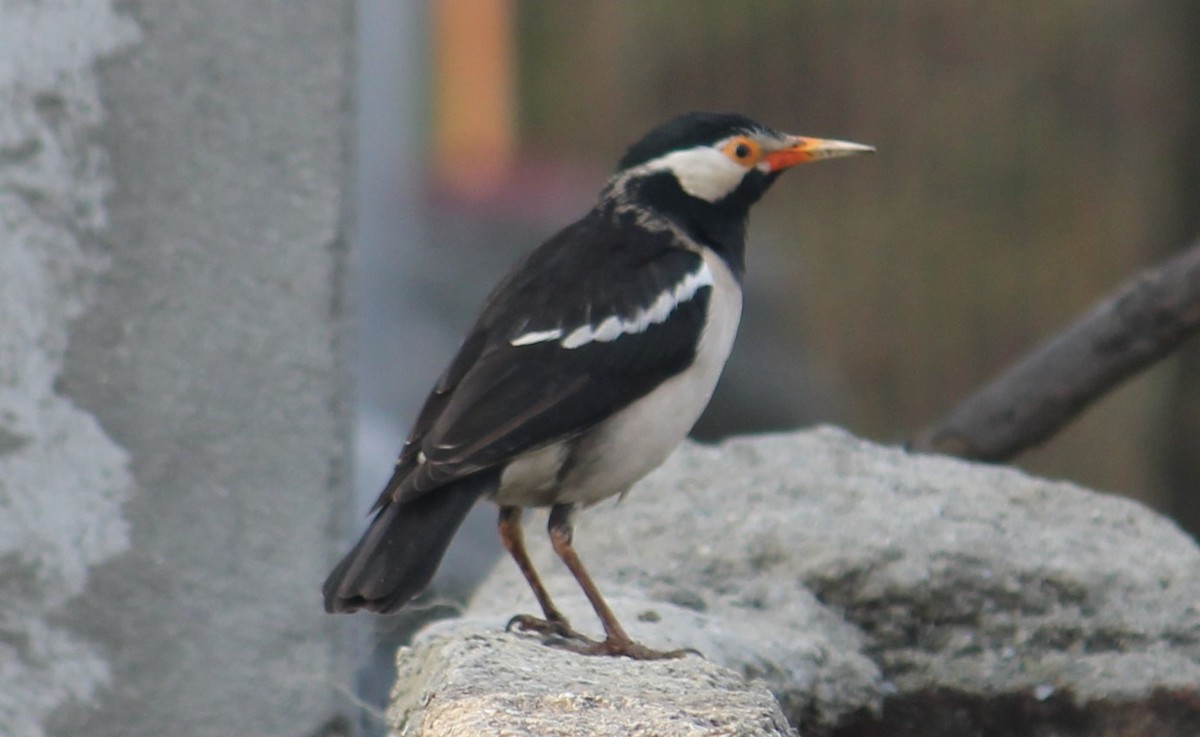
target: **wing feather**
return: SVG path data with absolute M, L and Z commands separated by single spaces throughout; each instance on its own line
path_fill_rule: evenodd
M 660 322 L 637 324 L 637 329 L 567 348 L 556 338 L 512 342 L 531 333 L 567 335 L 584 325 L 596 326 L 611 316 L 630 321 L 703 266 L 702 256 L 673 242 L 667 234 L 615 228 L 610 221 L 594 213 L 533 251 L 492 293 L 470 335 L 426 401 L 379 503 L 418 496 L 452 481 L 503 464 L 517 456 L 585 432 L 691 364 L 705 322 L 712 285 L 692 289 Z

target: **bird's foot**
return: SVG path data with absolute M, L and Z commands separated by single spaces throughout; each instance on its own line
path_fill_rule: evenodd
M 545 619 L 522 614 L 512 617 L 506 626 L 506 630 L 535 633 L 542 636 L 546 645 L 584 655 L 597 656 L 626 657 L 636 660 L 654 660 L 677 659 L 689 655 L 704 656 L 698 650 L 688 648 L 666 651 L 654 650 L 628 638 L 610 637 L 599 642 L 574 630 L 565 617 Z
M 524 614 L 520 614 L 511 618 L 504 629 L 509 633 L 515 629 L 521 632 L 531 632 L 547 637 L 559 638 L 566 641 L 575 640 L 593 643 L 595 642 L 573 629 L 566 618 L 561 616 L 544 619 Z
M 656 660 L 677 659 L 689 655 L 703 656 L 697 650 L 688 648 L 666 651 L 654 650 L 630 639 L 610 637 L 602 641 L 595 641 L 585 638 L 581 641 L 567 640 L 547 644 L 584 655 L 622 657 L 626 657 L 636 660 Z

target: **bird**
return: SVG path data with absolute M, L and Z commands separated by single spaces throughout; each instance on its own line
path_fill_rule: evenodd
M 572 545 L 577 510 L 625 493 L 679 446 L 708 403 L 733 344 L 740 319 L 749 210 L 786 169 L 809 162 L 875 151 L 873 147 L 852 142 L 785 134 L 737 113 L 692 112 L 660 124 L 627 149 L 591 210 L 522 258 L 487 297 L 475 323 L 422 406 L 360 540 L 334 568 L 323 585 L 325 611 L 395 613 L 428 585 L 465 516 L 481 498 L 497 503 L 499 537 L 532 590 L 544 616 L 516 615 L 508 626 L 573 652 L 648 660 L 679 657 L 690 650 L 659 651 L 632 640 L 612 612 Z M 550 597 L 526 551 L 522 526 L 524 509 L 549 507 L 547 530 L 554 551 L 575 578 L 604 628 L 604 639 L 593 639 L 575 630 Z

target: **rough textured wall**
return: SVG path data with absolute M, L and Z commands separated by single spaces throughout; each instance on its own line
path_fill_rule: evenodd
M 158 735 L 321 734 L 342 729 L 334 691 L 346 670 L 335 644 L 335 624 L 320 612 L 318 589 L 345 506 L 346 406 L 342 358 L 349 85 L 354 24 L 350 0 L 242 0 L 125 2 L 9 0 L 0 14 L 0 734 Z

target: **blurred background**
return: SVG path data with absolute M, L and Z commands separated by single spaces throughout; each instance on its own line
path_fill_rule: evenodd
M 700 439 L 831 422 L 878 442 L 895 443 L 912 436 L 1138 270 L 1190 244 L 1200 231 L 1200 5 L 1182 0 L 1125 0 L 991 3 L 759 0 L 748 4 L 703 0 L 566 3 L 511 0 L 363 0 L 360 9 L 358 292 L 358 486 L 364 513 L 386 479 L 410 420 L 493 284 L 517 257 L 587 210 L 625 147 L 659 122 L 690 109 L 735 110 L 789 132 L 859 141 L 879 147 L 878 156 L 801 169 L 786 176 L 753 212 L 743 329 L 724 379 L 696 434 Z M 1123 386 L 1046 444 L 1016 461 L 1031 472 L 1137 498 L 1173 516 L 1194 535 L 1200 527 L 1200 345 L 1192 345 Z M 459 537 L 424 609 L 379 623 L 376 669 L 388 667 L 392 647 L 418 620 L 447 615 L 498 553 L 492 508 L 484 507 Z

